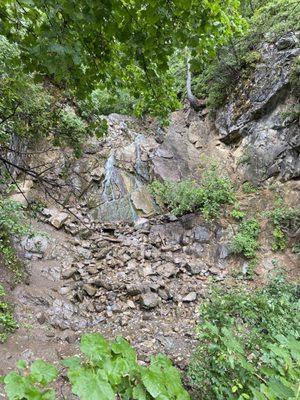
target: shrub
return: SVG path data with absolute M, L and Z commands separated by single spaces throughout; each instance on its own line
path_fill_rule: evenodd
M 57 123 L 55 127 L 54 135 L 54 144 L 57 145 L 67 144 L 74 148 L 75 154 L 78 158 L 81 154 L 81 150 L 84 137 L 87 132 L 87 127 L 85 122 L 77 115 L 76 116 L 75 110 L 68 106 L 67 106 L 58 114 Z
M 2 296 L 3 298 L 5 296 L 5 292 L 3 287 L 0 283 L 0 342 L 4 342 L 7 338 L 9 334 L 9 333 L 13 332 L 17 328 L 17 324 L 13 316 L 12 307 L 6 302 L 2 300 Z
M 203 214 L 206 219 L 213 218 L 219 216 L 221 207 L 222 205 L 229 204 L 234 202 L 234 194 L 232 184 L 228 177 L 220 177 L 216 167 L 213 167 L 204 173 L 201 185 L 192 180 L 188 180 L 180 182 L 162 182 L 155 181 L 150 185 L 150 189 L 159 204 L 166 207 L 172 213 L 176 215 L 182 215 L 190 212 L 199 211 Z
M 242 191 L 246 194 L 250 194 L 254 193 L 259 189 L 253 185 L 253 184 L 249 182 L 244 182 L 246 183 L 243 183 L 242 187 Z
M 297 294 L 297 286 L 286 282 L 282 277 L 278 277 L 264 287 L 251 292 L 244 286 L 226 290 L 220 287 L 213 288 L 207 299 L 200 307 L 200 322 L 197 329 L 199 343 L 191 361 L 188 372 L 189 379 L 193 389 L 195 399 L 211 399 L 222 400 L 243 399 L 270 400 L 297 399 L 296 393 L 299 388 L 300 367 L 299 324 L 299 300 Z
M 231 247 L 232 252 L 236 254 L 241 254 L 245 257 L 249 259 L 256 259 L 256 252 L 259 248 L 258 237 L 260 233 L 260 224 L 255 218 L 248 220 L 241 223 L 238 232 L 232 242 Z
M 288 239 L 287 234 L 283 231 L 294 226 L 299 227 L 299 220 L 300 214 L 299 210 L 293 209 L 294 208 L 284 206 L 282 199 L 278 199 L 276 207 L 272 210 L 265 213 L 265 214 L 269 219 L 273 225 L 274 228 L 272 233 L 273 235 L 272 249 L 275 251 L 280 251 L 285 249 L 288 243 Z
M 240 206 L 237 202 L 234 206 L 234 208 L 231 213 L 231 215 L 234 219 L 238 220 L 242 220 L 245 216 L 247 214 L 240 209 Z
M 67 375 L 72 387 L 72 392 L 82 400 L 100 399 L 105 400 L 125 399 L 148 400 L 153 399 L 176 400 L 190 400 L 189 396 L 182 385 L 180 375 L 177 369 L 173 367 L 170 360 L 161 354 L 152 358 L 151 363 L 148 367 L 141 366 L 137 361 L 136 353 L 126 340 L 120 337 L 109 344 L 100 334 L 85 334 L 81 339 L 80 348 L 84 356 L 78 356 L 62 361 L 69 371 Z M 55 399 L 55 390 L 49 386 L 58 377 L 58 370 L 51 365 L 41 360 L 37 360 L 30 367 L 23 361 L 18 362 L 19 372 L 11 372 L 4 378 L 5 390 L 9 400 Z
M 29 226 L 25 223 L 25 217 L 23 211 L 23 206 L 19 203 L 1 195 L 0 196 L 0 251 L 1 257 L 5 265 L 9 267 L 14 273 L 17 281 L 22 278 L 22 268 L 19 260 L 15 252 L 11 242 L 12 236 L 16 237 L 31 233 Z

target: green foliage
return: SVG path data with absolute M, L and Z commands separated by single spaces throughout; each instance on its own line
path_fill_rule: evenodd
M 189 395 L 182 386 L 180 374 L 172 365 L 171 361 L 163 355 L 153 356 L 149 367 L 144 367 L 138 364 L 136 354 L 134 350 L 125 339 L 119 337 L 109 344 L 100 334 L 85 334 L 81 340 L 80 346 L 83 356 L 76 356 L 63 361 L 64 366 L 68 369 L 68 378 L 72 387 L 72 392 L 82 400 L 100 399 L 105 400 L 125 399 L 140 400 L 160 399 L 169 400 L 190 400 Z M 19 362 L 20 373 L 12 372 L 4 378 L 5 390 L 9 400 L 30 400 L 41 399 L 48 400 L 56 398 L 54 390 L 48 387 L 58 376 L 58 371 L 51 365 L 41 360 L 37 360 L 29 368 L 23 361 Z
M 232 210 L 231 215 L 234 219 L 238 220 L 242 220 L 245 217 L 246 213 L 240 210 L 240 205 L 237 203 L 234 204 L 234 209 Z
M 0 252 L 1 258 L 6 266 L 7 266 L 14 272 L 16 281 L 22 279 L 22 267 L 18 258 L 12 246 L 11 242 L 12 236 L 19 237 L 30 233 L 31 232 L 28 226 L 25 221 L 25 217 L 23 211 L 23 206 L 19 203 L 10 199 L 9 197 L 5 197 L 2 195 L 0 195 Z M 13 188 L 11 186 L 10 190 Z
M 281 251 L 285 249 L 288 243 L 288 239 L 287 234 L 283 231 L 294 226 L 292 225 L 298 226 L 296 221 L 299 221 L 300 215 L 299 210 L 290 207 L 286 207 L 283 203 L 282 198 L 277 201 L 276 207 L 272 210 L 265 213 L 268 218 L 274 227 L 273 232 L 273 236 L 272 249 L 275 251 Z
M 166 206 L 169 211 L 175 215 L 182 215 L 190 212 L 199 211 L 203 214 L 206 219 L 213 218 L 219 216 L 222 205 L 234 203 L 234 193 L 232 184 L 229 178 L 220 176 L 216 167 L 214 166 L 203 174 L 201 185 L 197 184 L 195 181 L 189 180 L 179 182 L 171 182 L 167 181 L 162 183 L 158 181 L 154 181 L 150 186 L 150 190 L 155 197 L 157 202 L 162 206 Z
M 81 109 L 83 109 L 87 116 L 91 114 L 98 116 L 103 115 L 108 115 L 112 113 L 116 113 L 120 114 L 129 115 L 133 114 L 134 109 L 136 101 L 130 94 L 128 90 L 117 88 L 114 92 L 110 92 L 106 87 L 101 87 L 92 91 L 85 101 L 80 102 Z
M 242 186 L 242 190 L 245 194 L 249 194 L 256 193 L 258 189 L 258 188 L 253 185 L 252 183 L 248 182 L 244 182 Z
M 76 114 L 73 108 L 69 107 L 65 107 L 59 114 L 59 117 L 55 128 L 54 137 L 54 145 L 58 146 L 63 144 L 67 144 L 74 148 L 75 155 L 78 157 L 81 155 L 81 150 L 84 137 L 88 132 L 87 127 L 83 120 Z
M 173 79 L 168 72 L 169 57 L 177 50 L 181 51 L 187 47 L 195 54 L 201 54 L 206 58 L 212 58 L 215 53 L 216 44 L 222 43 L 229 37 L 241 31 L 244 26 L 244 22 L 239 12 L 239 0 L 213 0 L 203 1 L 193 0 L 188 3 L 179 0 L 170 7 L 169 3 L 156 0 L 129 2 L 107 0 L 102 4 L 95 0 L 78 0 L 75 7 L 68 1 L 59 3 L 55 0 L 48 0 L 47 4 L 40 0 L 3 0 L 0 7 L 1 23 L 1 31 L 14 42 L 20 43 L 22 48 L 21 57 L 28 68 L 34 71 L 38 70 L 81 91 L 90 90 L 101 82 L 111 91 L 112 86 L 129 88 L 131 94 L 137 99 L 136 113 L 141 114 L 145 109 L 151 113 L 165 117 L 170 108 L 178 105 L 176 94 L 172 89 Z
M 4 146 L 9 146 L 12 134 L 17 134 L 19 138 L 39 140 L 50 135 L 54 135 L 54 144 L 73 146 L 78 155 L 84 137 L 90 132 L 84 121 L 76 114 L 75 110 L 64 104 L 72 99 L 63 97 L 52 85 L 43 85 L 35 82 L 36 75 L 24 73 L 24 67 L 20 62 L 20 51 L 16 44 L 11 44 L 5 37 L 0 35 L 0 144 Z
M 5 295 L 5 291 L 3 286 L 0 283 L 0 342 L 3 342 L 2 343 L 7 339 L 8 335 L 12 332 L 17 328 L 17 324 L 13 316 L 12 307 L 6 302 L 2 299 Z
M 29 366 L 22 360 L 18 362 L 19 373 L 15 372 L 11 372 L 4 378 L 5 390 L 9 400 L 55 400 L 55 393 L 54 389 L 47 387 L 58 377 L 58 372 L 56 368 L 42 360 L 36 360 Z
M 241 254 L 245 257 L 249 259 L 256 259 L 256 252 L 259 248 L 258 237 L 260 233 L 260 223 L 255 219 L 254 218 L 245 221 L 240 224 L 238 232 L 233 240 L 231 244 L 231 249 L 233 253 L 237 254 Z
M 226 98 L 230 95 L 240 79 L 247 78 L 250 72 L 261 59 L 261 55 L 257 50 L 257 46 L 263 40 L 270 41 L 274 41 L 281 35 L 290 31 L 296 31 L 300 29 L 299 6 L 298 2 L 294 0 L 264 0 L 260 1 L 243 1 L 243 13 L 248 22 L 248 29 L 241 35 L 231 36 L 225 45 L 219 46 L 216 51 L 219 56 L 212 61 L 202 63 L 200 67 L 195 64 L 194 70 L 196 75 L 193 80 L 194 92 L 199 98 L 207 98 L 209 107 L 213 113 L 223 104 Z M 291 85 L 296 96 L 300 93 L 299 86 L 299 74 L 298 61 L 296 61 L 294 71 L 291 76 Z M 201 53 L 198 58 L 202 60 Z
M 193 390 L 195 399 L 209 399 L 224 400 L 242 399 L 271 400 L 296 399 L 299 388 L 300 367 L 299 322 L 299 300 L 297 294 L 297 286 L 286 282 L 282 277 L 278 277 L 262 288 L 250 291 L 244 286 L 239 286 L 226 290 L 221 287 L 213 288 L 208 298 L 200 307 L 200 321 L 197 329 L 199 343 L 191 362 L 188 373 Z

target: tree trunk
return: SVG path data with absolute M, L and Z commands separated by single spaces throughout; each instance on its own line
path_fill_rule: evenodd
M 199 100 L 194 96 L 192 92 L 191 82 L 192 74 L 191 76 L 190 64 L 190 60 L 191 59 L 187 58 L 187 74 L 186 81 L 187 97 L 190 103 L 190 104 L 194 110 L 198 111 L 202 108 L 201 107 Z

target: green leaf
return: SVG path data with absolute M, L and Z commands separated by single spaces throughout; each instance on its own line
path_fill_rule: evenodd
M 138 384 L 138 385 L 134 387 L 133 392 L 133 399 L 136 400 L 147 400 L 147 395 L 142 385 L 140 384 Z
M 287 399 L 294 396 L 294 391 L 282 383 L 279 379 L 275 378 L 271 378 L 269 382 L 268 386 L 273 395 L 283 399 Z
M 69 371 L 68 376 L 72 385 L 72 390 L 74 394 L 78 396 L 82 400 L 115 400 L 115 395 L 110 384 L 104 380 L 99 375 L 92 371 L 87 369 L 82 368 L 79 370 L 73 371 Z
M 76 356 L 69 358 L 62 361 L 62 364 L 66 367 L 74 369 L 82 367 L 81 366 L 81 361 L 80 357 Z
M 55 367 L 48 363 L 42 360 L 37 360 L 32 363 L 32 364 L 30 368 L 31 376 L 34 380 L 44 386 L 50 383 L 56 379 L 58 375 L 58 371 Z
M 125 339 L 121 337 L 119 337 L 112 343 L 111 348 L 111 350 L 116 354 L 120 354 L 126 359 L 135 361 L 136 359 L 136 353 L 135 351 Z
M 27 364 L 25 360 L 19 360 L 17 363 L 17 365 L 18 369 L 23 370 L 27 368 Z
M 83 353 L 93 362 L 96 362 L 103 361 L 110 353 L 109 345 L 102 335 L 96 333 L 92 333 L 90 334 L 85 334 L 82 338 L 80 342 L 80 348 Z

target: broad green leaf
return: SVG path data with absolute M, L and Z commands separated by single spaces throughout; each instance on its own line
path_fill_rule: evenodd
M 37 360 L 32 363 L 32 364 L 30 368 L 30 374 L 34 381 L 38 382 L 42 385 L 44 386 L 50 383 L 56 379 L 58 375 L 58 371 L 55 367 L 48 363 L 42 360 Z
M 83 353 L 93 362 L 98 362 L 103 360 L 109 355 L 110 351 L 109 346 L 107 342 L 104 338 L 104 337 L 99 334 L 95 333 L 91 333 L 89 334 L 85 334 L 82 338 L 80 342 L 80 348 Z
M 72 385 L 72 390 L 74 394 L 78 396 L 80 400 L 115 400 L 115 395 L 110 384 L 104 380 L 98 375 L 92 371 L 83 368 L 80 370 L 76 370 L 76 372 L 69 371 L 68 376 Z

